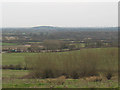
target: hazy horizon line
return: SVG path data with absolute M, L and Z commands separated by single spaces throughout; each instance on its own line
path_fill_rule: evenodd
M 66 28 L 102 28 L 115 27 L 120 27 L 120 26 L 60 26 L 48 25 L 38 25 L 36 26 L 27 26 L 15 27 L 0 27 L 1 28 L 29 28 L 40 27 L 44 26 L 45 27 L 53 27 Z

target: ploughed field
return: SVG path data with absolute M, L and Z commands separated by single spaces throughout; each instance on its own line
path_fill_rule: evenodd
M 118 62 L 118 49 L 116 48 L 92 48 L 88 49 L 84 49 L 75 51 L 66 52 L 62 52 L 40 53 L 4 53 L 2 54 L 2 58 L 3 66 L 8 66 L 12 65 L 14 66 L 18 65 L 21 67 L 25 67 L 32 68 L 32 70 L 24 70 L 20 69 L 16 70 L 10 69 L 3 69 L 2 75 L 3 79 L 3 88 L 13 88 L 11 87 L 18 88 L 98 88 L 107 88 L 105 87 L 113 88 L 117 88 L 118 86 L 118 78 L 117 74 Z

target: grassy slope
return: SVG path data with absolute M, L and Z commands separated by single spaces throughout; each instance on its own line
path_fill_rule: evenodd
M 3 88 L 31 88 L 29 87 L 34 88 L 49 88 L 53 86 L 55 87 L 53 88 L 67 88 L 65 87 L 70 88 L 97 88 L 97 87 L 101 88 L 105 88 L 107 87 L 112 88 L 116 88 L 118 85 L 117 79 L 113 80 L 98 82 L 89 82 L 82 79 L 66 79 L 64 84 L 63 85 L 54 83 L 55 82 L 50 83 L 49 84 L 48 79 L 18 79 L 21 77 L 25 75 L 27 75 L 28 71 L 20 70 L 3 70 Z
M 18 79 L 21 77 L 28 74 L 28 71 L 20 70 L 3 70 L 3 74 L 2 72 L 3 78 L 3 84 L 2 84 L 4 88 L 22 88 L 26 87 L 27 89 L 27 87 L 38 88 L 45 88 L 53 86 L 56 88 L 61 88 L 65 87 L 72 88 L 93 88 L 100 87 L 102 88 L 107 87 L 111 88 L 119 86 L 118 85 L 117 79 L 113 80 L 98 82 L 90 82 L 83 80 L 79 79 L 73 80 L 74 79 L 69 79 L 65 80 L 65 81 L 64 85 L 58 85 L 54 83 L 48 83 L 46 79 L 42 80 L 44 79 Z M 38 54 L 36 53 L 4 53 L 3 56 L 3 65 L 16 64 L 24 64 L 24 57 L 26 56 L 30 56 Z M 78 51 L 73 51 L 70 53 L 79 52 L 86 52 L 86 50 L 90 50 L 92 52 L 96 52 L 96 50 L 99 51 L 103 52 L 106 50 L 118 49 L 116 48 L 101 48 L 103 49 L 99 48 L 98 49 L 94 48 L 96 49 L 85 49 Z M 69 53 L 67 52 L 62 52 L 64 53 Z M 43 54 L 45 53 L 41 53 L 39 54 Z M 55 53 L 54 53 L 51 54 L 57 54 Z M 61 52 L 60 53 L 56 53 L 59 54 L 61 53 Z
M 2 45 L 5 45 L 3 46 L 8 45 L 19 45 L 16 43 L 2 43 Z M 1 46 L 1 42 L 0 44 Z
M 35 54 L 37 53 L 3 53 L 2 56 L 2 64 L 4 65 L 8 65 L 12 64 L 13 65 L 20 64 L 24 64 L 24 57 L 26 56 L 30 56 Z

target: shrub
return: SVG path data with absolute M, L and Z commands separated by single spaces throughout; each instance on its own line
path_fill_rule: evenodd
M 98 76 L 93 76 L 85 78 L 85 80 L 91 82 L 95 82 L 102 81 L 102 78 Z
M 104 73 L 105 77 L 109 80 L 113 77 L 115 72 L 113 70 L 109 69 L 105 72 Z
M 106 76 L 106 77 L 109 81 L 112 77 L 114 75 L 111 73 L 107 73 Z

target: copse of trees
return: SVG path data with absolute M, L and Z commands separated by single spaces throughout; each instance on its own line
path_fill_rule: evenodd
M 63 49 L 67 48 L 67 43 L 63 41 L 59 40 L 45 40 L 44 39 L 43 44 L 45 47 L 45 49 L 50 50 L 52 50 Z
M 100 74 L 98 73 L 103 73 L 106 77 L 111 76 L 111 77 L 115 74 L 117 73 L 118 69 L 118 52 L 117 48 L 106 49 L 104 48 L 102 49 L 91 49 L 83 50 L 79 52 L 73 51 L 75 52 L 59 53 L 44 53 L 38 54 L 34 56 L 29 57 L 25 57 L 26 62 L 27 66 L 26 64 L 27 67 L 30 71 L 31 78 L 55 78 L 63 75 L 67 77 L 65 78 L 72 78 L 76 79 L 88 76 L 95 76 Z

